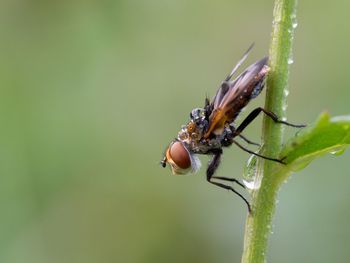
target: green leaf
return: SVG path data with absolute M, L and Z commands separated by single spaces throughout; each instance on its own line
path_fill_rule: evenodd
M 331 153 L 337 155 L 342 154 L 350 143 L 350 116 L 341 116 L 330 118 L 329 113 L 322 113 L 316 122 L 312 125 L 302 130 L 284 146 L 281 152 L 281 156 L 284 157 L 287 164 L 286 168 L 290 171 L 297 171 L 302 169 L 310 163 L 314 159 L 327 153 Z

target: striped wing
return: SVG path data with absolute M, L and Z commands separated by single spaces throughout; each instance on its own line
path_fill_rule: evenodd
M 209 126 L 204 138 L 207 139 L 213 134 L 218 135 L 222 132 L 226 124 L 232 123 L 242 109 L 249 103 L 249 101 L 259 95 L 264 86 L 265 77 L 269 69 L 267 65 L 268 57 L 265 57 L 250 66 L 233 81 L 224 81 L 213 100 L 212 105 L 212 111 L 209 117 Z

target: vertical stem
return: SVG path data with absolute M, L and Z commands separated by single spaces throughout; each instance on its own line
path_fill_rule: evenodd
M 275 0 L 273 16 L 273 21 L 272 36 L 270 48 L 270 65 L 271 69 L 267 81 L 265 109 L 273 112 L 281 118 L 285 118 L 286 114 L 286 98 L 288 94 L 288 84 L 289 66 L 292 62 L 291 55 L 293 37 L 296 24 L 296 0 Z M 274 162 L 259 160 L 257 170 L 257 176 L 256 180 L 261 180 L 260 188 L 252 192 L 252 205 L 253 213 L 247 216 L 242 263 L 261 263 L 266 261 L 266 253 L 268 237 L 271 232 L 271 228 L 275 207 L 276 198 L 279 187 L 279 181 L 275 172 L 280 164 Z M 264 117 L 262 138 L 264 147 L 263 152 L 265 156 L 278 157 L 282 146 L 283 134 L 283 126 L 275 123 L 269 118 Z

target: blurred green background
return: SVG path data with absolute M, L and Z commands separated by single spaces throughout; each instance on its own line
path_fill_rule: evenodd
M 247 62 L 251 63 L 268 53 L 272 17 L 273 1 L 187 1 L 183 0 L 113 1 L 46 1 L 0 0 L 0 83 L 1 87 L 0 106 L 0 170 L 1 174 L 0 193 L 1 210 L 0 225 L 0 262 L 12 263 L 111 262 L 141 263 L 156 262 L 239 262 L 241 257 L 246 209 L 243 202 L 228 192 L 214 187 L 206 182 L 203 169 L 195 176 L 176 177 L 158 164 L 167 145 L 176 135 L 181 125 L 185 123 L 192 108 L 202 106 L 205 95 L 212 96 L 221 81 L 251 43 L 257 43 Z M 292 178 L 281 190 L 270 243 L 268 262 L 349 262 L 350 220 L 349 168 L 348 164 L 349 152 L 339 157 L 325 156 Z M 296 123 L 311 123 L 323 109 L 335 115 L 349 114 L 350 80 L 348 76 L 350 53 L 349 1 L 306 1 L 300 1 L 294 48 L 294 62 L 291 71 L 288 119 Z M 218 174 L 240 178 L 245 163 L 249 155 L 233 147 L 226 152 Z M 246 135 L 253 140 L 260 141 L 261 117 L 247 131 Z M 263 95 L 249 105 L 248 110 L 263 104 Z M 296 131 L 288 128 L 289 136 Z M 202 160 L 205 168 L 207 160 L 205 156 Z

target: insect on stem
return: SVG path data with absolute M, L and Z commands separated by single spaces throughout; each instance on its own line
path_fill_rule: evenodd
M 223 149 L 234 144 L 244 151 L 264 159 L 284 164 L 284 159 L 275 158 L 258 154 L 246 148 L 233 139 L 239 137 L 249 144 L 260 145 L 247 139 L 241 134 L 246 127 L 262 112 L 277 123 L 283 124 L 299 128 L 305 125 L 295 125 L 281 120 L 272 112 L 268 111 L 261 107 L 254 109 L 243 121 L 236 129 L 234 122 L 242 110 L 249 102 L 260 94 L 264 87 L 266 76 L 269 70 L 267 56 L 246 68 L 236 79 L 231 80 L 234 74 L 246 59 L 254 44 L 252 44 L 222 83 L 212 100 L 205 98 L 205 104 L 203 108 L 196 108 L 191 111 L 189 122 L 180 130 L 176 139 L 169 144 L 164 158 L 161 163 L 164 168 L 168 162 L 172 170 L 173 174 L 184 174 L 190 172 L 197 172 L 200 166 L 200 162 L 196 155 L 200 154 L 213 156 L 207 168 L 207 181 L 217 186 L 230 190 L 240 197 L 247 204 L 249 212 L 251 210 L 249 202 L 239 193 L 232 187 L 221 183 L 212 181 L 212 179 L 217 179 L 227 181 L 234 182 L 243 187 L 245 186 L 236 179 L 217 176 L 213 176 L 219 166 Z

